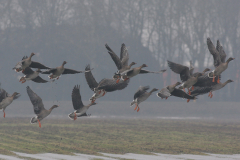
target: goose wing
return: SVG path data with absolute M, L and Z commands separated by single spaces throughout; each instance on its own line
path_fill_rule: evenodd
M 123 43 L 121 47 L 120 58 L 122 65 L 122 67 L 128 66 L 128 64 L 129 56 L 128 51 L 124 43 Z
M 81 99 L 80 90 L 80 85 L 75 85 L 72 92 L 72 99 L 73 107 L 76 111 L 77 110 L 83 107 L 84 106 Z
M 10 95 L 4 90 L 4 89 L 0 88 L 0 102 L 3 102 L 1 101 Z
M 38 76 L 35 78 L 31 80 L 37 83 L 47 83 L 48 81 L 43 79 L 39 76 Z
M 88 84 L 91 90 L 94 91 L 94 88 L 98 87 L 98 83 L 97 82 L 93 76 L 91 70 L 90 69 L 90 65 L 89 64 L 85 67 L 85 71 L 87 71 L 89 72 L 85 72 L 85 77 Z
M 195 90 L 191 91 L 191 95 L 195 96 L 205 94 L 211 91 L 212 90 L 212 86 L 207 86 L 209 87 L 194 87 L 194 89 Z
M 213 44 L 210 38 L 207 38 L 207 45 L 209 50 L 213 57 L 214 61 L 214 66 L 216 67 L 220 65 L 221 63 L 220 55 L 218 51 Z
M 212 83 L 212 78 L 210 78 L 208 77 L 208 73 L 207 73 L 203 75 L 199 77 L 198 76 L 198 81 L 192 86 L 197 87 L 203 87 L 212 86 L 217 84 L 217 81 L 213 82 Z M 219 77 L 220 81 L 221 79 L 221 74 Z
M 187 99 L 192 99 L 196 98 L 192 96 L 179 89 L 175 88 L 171 93 L 172 96 L 173 94 L 173 96 Z
M 136 93 L 134 95 L 134 99 L 138 98 L 139 97 L 147 91 L 150 87 L 148 86 L 140 86 Z
M 189 67 L 179 64 L 172 62 L 168 60 L 168 64 L 171 70 L 176 73 L 181 75 L 180 76 L 180 77 L 183 82 L 187 81 L 191 76 L 190 75 Z
M 26 75 L 29 75 L 34 73 L 34 71 L 29 67 L 25 68 L 25 69 L 22 73 Z
M 121 61 L 119 57 L 117 56 L 107 44 L 105 44 L 106 49 L 107 49 L 109 54 L 114 62 L 118 69 L 118 70 L 122 69 L 123 66 Z
M 220 57 L 222 63 L 225 63 L 226 58 L 226 54 L 222 46 L 223 45 L 221 45 L 219 40 L 217 40 L 217 43 L 216 48 L 219 53 Z
M 29 86 L 25 87 L 27 88 L 27 92 L 31 102 L 33 105 L 34 112 L 36 115 L 40 114 L 42 110 L 45 110 L 42 100 L 37 94 L 33 92 Z
M 162 70 L 155 72 L 157 71 L 151 71 L 143 69 L 141 69 L 139 73 L 139 74 L 152 73 L 156 73 L 157 74 L 165 72 L 167 70 Z
M 63 73 L 61 74 L 70 74 L 83 73 L 85 71 L 79 71 L 71 69 L 65 68 Z
M 97 88 L 99 90 L 103 89 L 104 90 L 107 92 L 112 92 L 117 90 L 121 90 L 127 87 L 130 80 L 131 79 L 129 79 L 125 81 L 121 80 L 117 83 L 116 84 L 116 80 L 112 79 L 102 79 L 99 83 L 99 84 Z
M 50 68 L 38 62 L 32 61 L 29 67 L 33 68 L 46 69 L 50 69 Z

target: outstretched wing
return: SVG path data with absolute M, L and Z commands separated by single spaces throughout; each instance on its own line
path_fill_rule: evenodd
M 136 93 L 134 95 L 134 99 L 138 98 L 139 97 L 147 91 L 150 87 L 148 86 L 143 86 L 145 87 L 140 86 Z
M 171 93 L 173 96 L 187 99 L 195 99 L 195 97 L 190 95 L 179 89 L 175 88 Z
M 210 38 L 207 38 L 207 42 L 208 48 L 213 57 L 214 61 L 214 66 L 216 67 L 220 65 L 221 63 L 220 55 L 218 51 L 213 44 Z
M 50 68 L 38 62 L 32 61 L 32 62 L 29 67 L 33 68 L 46 69 L 50 69 Z
M 31 80 L 37 83 L 45 83 L 49 82 L 43 79 L 39 76 L 38 76 L 34 79 Z
M 220 57 L 222 63 L 225 63 L 226 55 L 225 51 L 224 50 L 219 41 L 220 40 L 217 40 L 217 44 L 216 48 L 219 53 Z
M 121 90 L 127 87 L 130 80 L 131 79 L 129 79 L 125 81 L 121 80 L 120 80 L 117 84 L 115 79 L 114 79 L 102 79 L 99 83 L 98 87 L 96 88 L 99 90 L 103 89 L 104 90 L 107 92 L 112 92 L 117 90 Z
M 208 86 L 210 87 L 194 87 L 194 89 L 195 90 L 191 91 L 191 95 L 195 96 L 205 94 L 211 91 L 212 90 L 212 86 Z
M 29 86 L 25 87 L 27 88 L 27 92 L 31 102 L 32 102 L 33 106 L 34 112 L 36 115 L 40 114 L 42 110 L 45 110 L 44 106 L 42 102 L 42 100 L 37 94 L 33 92 Z
M 4 89 L 0 88 L 0 102 L 2 102 L 2 100 L 9 96 L 8 94 Z
M 88 70 L 90 70 L 90 65 L 89 64 L 85 67 L 85 71 L 89 71 L 88 72 L 85 72 L 85 77 L 88 84 L 91 90 L 94 91 L 94 87 L 95 89 L 98 85 L 98 84 L 93 76 L 91 71 Z
M 122 61 L 122 66 L 128 66 L 128 64 L 129 56 L 128 51 L 124 43 L 123 43 L 121 47 L 120 57 L 121 63 Z
M 84 106 L 81 99 L 80 90 L 80 85 L 75 85 L 72 92 L 72 99 L 73 107 L 76 111 L 77 110 L 83 107 Z
M 106 43 L 105 45 L 106 49 L 107 49 L 109 54 L 114 62 L 118 69 L 118 70 L 122 69 L 123 65 L 122 67 L 122 63 L 120 59 L 112 50 Z
M 26 67 L 22 73 L 26 75 L 33 74 L 35 72 L 29 67 L 27 67 L 27 69 Z
M 143 69 L 141 69 L 139 73 L 139 74 L 152 73 L 156 73 L 157 74 L 165 72 L 167 70 L 162 70 L 155 72 L 156 71 L 151 71 Z
M 65 68 L 63 73 L 61 74 L 70 74 L 83 73 L 85 71 L 78 71 L 71 69 Z
M 172 62 L 168 60 L 168 64 L 171 70 L 176 73 L 181 75 L 180 76 L 180 77 L 182 81 L 183 82 L 187 81 L 191 76 L 190 75 L 189 67 L 179 64 Z

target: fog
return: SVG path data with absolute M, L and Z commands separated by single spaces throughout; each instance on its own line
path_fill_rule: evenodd
M 53 111 L 53 115 L 64 115 L 73 111 L 71 100 L 71 93 L 74 85 L 80 84 L 80 91 L 85 105 L 93 93 L 88 87 L 83 73 L 72 75 L 62 75 L 58 80 L 44 84 L 39 84 L 31 81 L 21 84 L 18 78 L 23 75 L 12 70 L 16 63 L 21 60 L 23 56 L 28 56 L 33 52 L 37 54 L 31 59 L 50 67 L 60 66 L 64 60 L 68 62 L 64 67 L 82 71 L 88 63 L 94 68 L 92 72 L 98 82 L 104 78 L 111 78 L 117 68 L 105 48 L 106 42 L 118 56 L 120 52 L 121 43 L 126 43 L 130 57 L 129 63 L 133 61 L 139 66 L 144 63 L 148 65 L 146 69 L 156 71 L 167 68 L 166 74 L 153 74 L 139 75 L 131 79 L 128 87 L 123 90 L 109 93 L 97 100 L 97 105 L 90 108 L 89 113 L 96 116 L 117 115 L 132 116 L 191 117 L 230 117 L 239 114 L 238 106 L 239 98 L 239 62 L 240 9 L 240 1 L 221 1 L 217 0 L 189 1 L 165 0 L 161 1 L 155 0 L 124 0 L 120 1 L 108 0 L 84 0 L 80 1 L 74 0 L 70 1 L 64 0 L 53 1 L 45 0 L 39 1 L 27 0 L 23 1 L 15 0 L 13 1 L 0 1 L 0 32 L 1 36 L 0 43 L 0 77 L 1 87 L 11 94 L 15 91 L 21 93 L 21 97 L 5 110 L 7 115 L 17 115 L 16 107 L 21 108 L 20 114 L 33 113 L 29 99 L 26 92 L 26 86 L 30 86 L 45 102 L 45 107 L 49 108 L 54 103 L 58 103 L 61 107 Z M 129 107 L 135 93 L 139 86 L 150 85 L 150 88 L 156 88 L 160 89 L 167 85 L 180 81 L 180 77 L 171 71 L 167 65 L 167 60 L 182 64 L 189 65 L 189 61 L 192 60 L 196 71 L 201 71 L 206 67 L 214 69 L 212 57 L 208 51 L 206 41 L 209 36 L 215 45 L 219 38 L 229 59 L 230 55 L 236 59 L 229 64 L 229 68 L 222 74 L 222 83 L 229 79 L 235 80 L 221 90 L 215 92 L 212 100 L 205 95 L 200 95 L 196 101 L 188 103 L 179 98 L 171 97 L 167 100 L 162 100 L 154 94 L 145 102 L 140 105 L 140 113 L 133 112 L 133 108 Z M 44 79 L 48 79 L 47 75 L 39 75 Z

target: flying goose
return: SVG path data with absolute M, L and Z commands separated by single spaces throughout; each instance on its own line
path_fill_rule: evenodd
M 29 86 L 27 86 L 26 89 L 31 102 L 33 106 L 34 112 L 36 115 L 36 116 L 31 118 L 30 122 L 31 124 L 36 123 L 38 122 L 39 124 L 40 129 L 41 127 L 41 123 L 40 121 L 44 119 L 46 117 L 51 113 L 53 109 L 59 107 L 58 105 L 54 105 L 48 110 L 45 109 L 41 98 L 35 93 L 33 92 Z
M 38 69 L 35 71 L 34 72 L 31 68 L 27 67 L 23 72 L 24 75 L 25 73 L 25 76 L 21 77 L 19 81 L 20 82 L 24 83 L 28 80 L 31 80 L 37 83 L 44 83 L 49 82 L 43 79 L 39 76 L 40 75 L 38 74 L 43 72 L 39 69 Z
M 114 51 L 106 44 L 105 45 L 106 49 L 107 49 L 109 54 L 114 62 L 118 69 L 118 71 L 114 74 L 113 78 L 117 80 L 118 81 L 119 81 L 121 77 L 120 76 L 121 73 L 127 70 L 131 69 L 131 66 L 136 64 L 137 63 L 133 62 L 129 65 L 128 66 L 129 55 L 126 47 L 124 43 L 123 43 L 121 47 L 120 56 L 120 58 L 116 55 Z
M 212 86 L 200 87 L 195 87 L 195 88 L 192 92 L 191 90 L 191 95 L 195 96 L 204 94 L 209 93 L 208 97 L 212 98 L 213 96 L 212 92 L 218 90 L 219 90 L 224 87 L 229 83 L 233 82 L 234 81 L 230 79 L 225 82 L 223 83 L 220 82 Z
M 167 99 L 170 96 L 180 97 L 181 98 L 188 99 L 187 103 L 188 101 L 189 103 L 190 99 L 196 99 L 196 97 L 192 96 L 181 90 L 176 88 L 176 86 L 180 85 L 182 83 L 178 82 L 172 85 L 170 85 L 161 89 L 160 92 L 157 93 L 157 96 L 162 98 L 163 100 L 163 98 Z
M 72 69 L 64 68 L 64 65 L 68 62 L 64 61 L 63 61 L 62 65 L 58 67 L 54 68 L 52 68 L 47 71 L 42 72 L 42 74 L 52 74 L 48 76 L 50 79 L 59 79 L 60 75 L 65 74 L 71 74 L 82 73 L 86 71 L 77 71 Z
M 14 68 L 13 69 L 17 72 L 23 71 L 28 67 L 34 68 L 45 69 L 50 69 L 50 68 L 45 66 L 42 64 L 38 62 L 35 62 L 31 60 L 32 56 L 36 54 L 35 53 L 31 53 L 31 55 L 29 57 L 25 56 L 22 58 L 22 61 L 18 62 Z
M 226 54 L 224 50 L 219 41 L 218 39 L 217 44 L 217 45 L 216 49 L 212 42 L 210 38 L 207 38 L 207 43 L 209 51 L 212 55 L 213 56 L 215 69 L 207 75 L 212 79 L 213 83 L 215 81 L 215 77 L 217 77 L 217 83 L 221 82 L 219 77 L 221 73 L 225 71 L 228 67 L 228 63 L 233 60 L 236 59 L 231 57 L 225 62 L 226 56 Z
M 145 64 L 142 65 L 138 67 L 133 68 L 125 71 L 121 73 L 121 76 L 122 80 L 126 81 L 127 80 L 139 74 L 151 73 L 155 73 L 159 74 L 157 73 L 162 73 L 166 71 L 167 70 L 161 70 L 158 72 L 150 71 L 142 69 L 143 68 L 148 66 Z
M 16 92 L 13 93 L 13 95 L 9 95 L 4 89 L 0 88 L 0 110 L 3 110 L 4 116 L 3 114 L 4 119 L 6 114 L 5 115 L 5 111 L 6 107 L 12 103 L 13 101 L 14 100 L 20 97 L 20 94 Z
M 84 106 L 81 99 L 80 90 L 80 85 L 75 85 L 77 86 L 74 86 L 72 93 L 72 99 L 73 107 L 75 110 L 75 111 L 69 114 L 68 117 L 72 120 L 76 120 L 78 116 L 79 117 L 84 116 L 89 116 L 86 113 L 86 112 L 90 106 L 97 104 L 94 102 L 92 102 L 86 106 Z
M 112 79 L 105 79 L 107 78 L 102 79 L 98 84 L 93 76 L 91 71 L 89 71 L 90 69 L 90 65 L 88 64 L 84 70 L 89 72 L 85 72 L 85 76 L 87 83 L 92 91 L 94 91 L 94 93 L 92 97 L 89 99 L 93 102 L 98 98 L 102 97 L 103 96 L 108 92 L 112 92 L 117 90 L 121 90 L 127 87 L 130 80 L 124 81 L 120 80 L 119 83 L 116 83 L 116 80 Z
M 154 88 L 149 92 L 146 91 L 149 89 L 149 86 L 143 86 L 145 87 L 140 86 L 136 93 L 134 95 L 134 99 L 131 103 L 131 105 L 132 107 L 135 103 L 136 105 L 134 110 L 138 109 L 137 110 L 137 112 L 139 112 L 140 108 L 138 105 L 142 102 L 146 100 L 152 93 L 158 90 L 159 89 Z

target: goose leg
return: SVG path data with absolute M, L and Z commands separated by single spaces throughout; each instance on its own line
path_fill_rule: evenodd
M 185 88 L 183 88 L 184 92 L 186 92 Z
M 104 90 L 104 92 L 102 96 L 104 96 L 106 92 Z
M 22 83 L 25 83 L 26 81 L 27 80 L 22 80 Z
M 187 101 L 187 104 L 190 100 L 189 98 Z
M 220 79 L 218 75 L 218 78 L 217 83 L 220 83 Z
M 211 91 L 211 95 L 210 98 L 214 97 L 213 96 L 213 93 Z
M 41 123 L 38 118 L 39 127 L 41 128 Z
M 58 81 L 59 77 L 59 75 L 57 78 Z
M 74 120 L 78 119 L 77 118 L 76 112 L 74 112 Z
M 119 83 L 120 79 L 117 79 L 116 83 Z
M 138 107 L 138 106 L 137 103 L 134 109 L 135 111 Z
M 167 100 L 168 98 L 169 97 L 164 98 Z
M 137 113 L 138 111 L 139 113 L 140 108 L 138 105 Z
M 194 90 L 194 86 L 192 86 L 191 90 L 193 91 Z
M 215 82 L 214 71 L 213 74 L 213 78 L 212 82 Z
M 6 115 L 4 110 L 3 109 L 4 115 L 3 117 L 5 118 L 5 114 Z
M 96 99 L 94 99 L 90 102 L 94 103 Z
M 210 90 L 208 97 L 210 97 L 212 93 Z
M 98 94 L 102 93 L 101 92 L 101 90 L 100 90 Z

